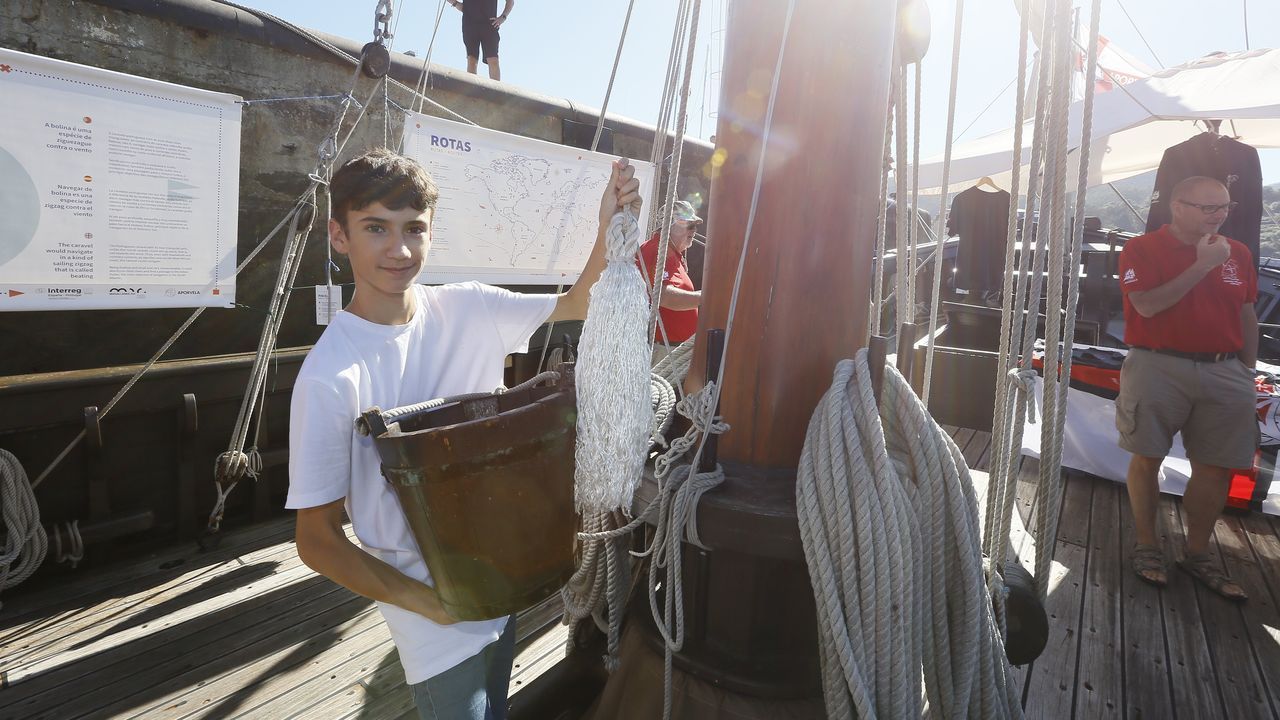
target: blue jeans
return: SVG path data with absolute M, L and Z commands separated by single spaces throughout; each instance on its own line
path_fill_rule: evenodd
M 421 720 L 506 720 L 508 691 L 515 652 L 515 632 L 516 620 L 514 616 L 509 619 L 502 635 L 479 653 L 448 670 L 410 687 Z

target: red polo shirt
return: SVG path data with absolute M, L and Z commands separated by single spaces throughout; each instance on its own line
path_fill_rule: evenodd
M 684 341 L 696 333 L 698 322 L 698 309 L 682 311 L 659 308 L 662 325 L 666 330 L 667 341 L 673 345 Z M 689 276 L 684 256 L 669 247 L 663 274 L 663 284 L 668 287 L 692 291 L 696 288 Z M 643 261 L 642 272 L 646 273 L 648 282 L 651 286 L 660 240 L 660 234 L 656 233 L 640 248 Z M 655 333 L 655 342 L 662 342 L 661 327 Z
M 1125 341 L 1127 345 L 1187 352 L 1239 352 L 1243 347 L 1240 313 L 1243 304 L 1257 302 L 1257 276 L 1250 250 L 1240 242 L 1224 238 L 1231 246 L 1231 256 L 1220 266 L 1210 271 L 1174 305 L 1149 318 L 1142 317 L 1129 301 L 1128 292 L 1151 290 L 1172 280 L 1194 264 L 1196 257 L 1195 246 L 1181 243 L 1166 224 L 1158 230 L 1132 239 L 1125 244 L 1119 260 L 1120 286 L 1124 295 Z

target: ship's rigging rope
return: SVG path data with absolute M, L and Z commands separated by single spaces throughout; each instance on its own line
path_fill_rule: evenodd
M 1015 490 L 1014 474 L 1021 452 L 1024 425 L 1029 411 L 1034 413 L 1034 371 L 1031 367 L 1044 266 L 1048 275 L 1046 334 L 1042 396 L 1043 414 L 1040 473 L 1036 496 L 1036 586 L 1042 600 L 1046 596 L 1062 491 L 1060 464 L 1073 338 L 1083 220 L 1083 188 L 1088 176 L 1088 142 L 1081 149 L 1073 226 L 1067 227 L 1067 109 L 1069 102 L 1069 51 L 1073 43 L 1068 1 L 1060 0 L 1044 15 L 1042 36 L 1051 47 L 1051 61 L 1040 64 L 1027 198 L 1022 231 L 1022 248 L 1015 268 L 1016 204 L 1011 203 L 1007 224 L 1005 292 L 1001 332 L 1001 358 L 997 371 L 992 468 L 984 547 L 989 557 L 1004 558 Z M 1096 72 L 1099 2 L 1095 0 L 1091 25 L 1092 42 L 1088 50 L 1088 73 Z M 1021 142 L 1021 123 L 1015 123 L 1011 196 L 1016 198 Z M 1086 85 L 1084 137 L 1088 137 L 1094 85 L 1089 81 Z M 1026 63 L 1028 20 L 1024 13 L 1020 29 L 1020 64 Z M 1023 117 L 1022 69 L 1015 112 Z M 1063 275 L 1068 279 L 1065 296 L 1066 322 L 1063 318 Z M 1036 215 L 1037 186 L 1044 203 Z M 1030 239 L 1036 226 L 1035 248 Z
M 931 391 L 933 366 L 941 290 L 941 282 L 945 245 L 948 235 L 946 216 L 949 212 L 950 168 L 954 141 L 953 137 L 964 9 L 964 0 L 957 0 L 954 23 L 942 182 L 942 191 L 939 209 L 935 218 L 935 234 L 934 269 L 931 302 L 923 380 L 923 401 L 928 407 Z M 1016 203 L 1016 192 L 1011 192 L 1011 204 Z M 918 164 L 913 169 L 913 175 L 917 174 Z
M 615 669 L 630 570 L 627 548 L 629 533 L 639 525 L 640 519 L 627 523 L 632 496 L 643 469 L 643 453 L 638 468 L 625 457 L 605 455 L 577 470 L 578 488 L 601 484 L 592 477 L 606 474 L 601 463 L 623 464 L 626 478 L 609 484 L 621 492 L 610 492 L 609 503 L 584 507 L 579 567 L 563 590 L 566 624 L 590 616 L 608 637 L 607 669 Z M 651 159 L 656 171 L 649 198 L 656 204 L 664 171 L 667 177 L 668 203 L 663 207 L 652 206 L 649 227 L 644 229 L 646 238 L 656 223 L 663 224 L 656 260 L 659 266 L 665 257 L 669 235 L 668 215 L 678 179 L 695 41 L 701 0 L 683 0 L 678 9 Z M 653 326 L 663 290 L 662 275 L 655 266 L 648 298 L 650 305 L 644 308 L 646 321 L 638 329 L 617 317 L 619 324 L 584 329 L 578 364 L 587 365 L 602 363 L 610 376 L 619 377 L 621 365 L 608 353 L 595 358 L 591 357 L 600 339 L 617 333 L 627 334 L 637 329 L 649 332 L 632 350 L 645 367 L 627 370 L 618 382 L 627 387 L 641 381 L 649 383 L 652 404 L 635 401 L 634 411 L 659 411 L 670 398 L 647 368 L 655 333 Z M 579 402 L 587 396 L 588 405 L 597 404 L 591 398 L 594 391 L 602 403 L 617 403 L 612 390 L 603 385 L 592 391 L 589 370 L 586 382 L 578 372 Z M 579 426 L 580 437 L 606 432 L 598 413 L 586 413 L 597 417 L 583 419 Z M 629 5 L 606 95 L 606 106 L 618 68 L 632 9 Z M 669 165 L 663 162 L 669 123 L 678 116 L 674 137 L 676 146 Z M 639 256 L 643 271 L 647 272 L 638 242 L 626 258 L 627 269 L 619 262 L 617 272 L 635 271 L 634 259 Z M 669 419 L 669 410 L 657 423 L 649 413 L 643 432 L 655 438 Z M 601 111 L 593 144 L 599 143 L 605 114 Z M 648 446 L 642 433 L 634 447 L 642 453 Z M 595 314 L 596 291 L 593 287 L 589 314 Z M 684 64 L 683 82 L 679 82 L 682 56 Z M 658 325 L 665 342 L 665 329 Z M 580 443 L 579 462 L 583 460 Z
M 597 152 L 602 137 L 607 109 L 620 64 L 622 53 L 627 36 L 635 0 L 630 0 L 624 20 L 618 44 L 601 108 L 598 115 L 596 128 L 590 148 L 591 152 Z M 537 369 L 539 373 L 543 368 L 556 324 L 554 320 L 549 323 L 540 355 Z M 557 285 L 556 295 L 564 292 L 564 282 Z M 662 126 L 656 126 L 655 131 L 655 143 L 657 133 L 662 132 Z
M 245 476 L 255 478 L 263 465 L 256 443 L 246 451 L 250 424 L 265 403 L 265 389 L 268 365 L 276 347 L 277 338 L 303 257 L 303 250 L 317 215 L 317 197 L 321 187 L 327 189 L 334 163 L 363 119 L 381 84 L 375 81 L 373 89 L 363 105 L 354 101 L 353 95 L 360 83 L 361 68 L 358 62 L 350 79 L 348 90 L 329 132 L 318 146 L 316 168 L 309 174 L 311 184 L 289 214 L 289 236 L 283 250 L 280 266 L 248 382 L 227 450 L 216 458 L 214 468 L 216 499 L 208 519 L 207 528 L 210 533 L 219 532 L 229 494 Z M 381 41 L 390 37 L 389 28 L 393 12 L 390 0 L 380 0 L 375 11 L 375 40 Z M 343 127 L 352 104 L 359 105 L 359 112 L 343 138 Z
M 1020 695 L 1009 672 L 1001 634 L 985 584 L 976 498 L 961 451 L 936 423 L 906 381 L 892 366 L 886 367 L 881 406 L 877 408 L 865 349 L 837 365 L 832 386 L 820 401 L 810 423 L 799 465 L 796 491 L 798 520 L 818 610 L 824 698 L 828 718 L 920 718 L 927 697 L 929 716 L 947 718 L 1021 718 Z

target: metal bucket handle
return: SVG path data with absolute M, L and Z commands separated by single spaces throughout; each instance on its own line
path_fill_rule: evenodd
M 510 389 L 499 387 L 491 392 L 470 393 L 429 400 L 424 402 L 384 411 L 375 406 L 367 410 L 356 419 L 355 424 L 356 431 L 362 436 L 380 437 L 392 431 L 399 432 L 399 423 L 431 410 L 453 403 L 464 403 L 471 420 L 498 414 L 496 397 L 508 393 L 516 393 L 534 388 L 545 383 L 558 383 L 563 376 L 560 371 L 545 371 Z M 491 400 L 487 403 L 477 403 L 478 400 Z

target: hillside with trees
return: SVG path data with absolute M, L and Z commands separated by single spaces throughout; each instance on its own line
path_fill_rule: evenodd
M 1099 217 L 1104 227 L 1136 232 L 1143 230 L 1150 203 L 1150 196 L 1155 180 L 1155 171 L 1114 183 L 1115 190 L 1105 185 L 1092 188 L 1087 193 L 1086 215 Z M 1260 248 L 1262 256 L 1280 258 L 1280 227 L 1272 217 L 1280 218 L 1280 182 L 1263 188 L 1263 200 L 1272 213 L 1270 217 L 1264 210 L 1262 219 Z M 1116 191 L 1133 207 L 1132 211 L 1118 195 Z

